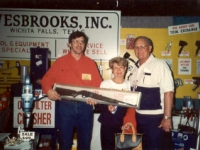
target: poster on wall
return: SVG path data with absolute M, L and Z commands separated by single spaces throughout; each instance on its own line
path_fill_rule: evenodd
M 54 128 L 55 126 L 55 101 L 52 101 L 47 98 L 43 98 L 43 99 L 39 101 L 35 101 L 35 105 L 32 113 L 34 114 L 33 123 L 33 128 Z M 13 126 L 14 128 L 23 127 L 24 123 L 23 118 L 23 113 L 21 103 L 21 97 L 14 97 L 13 116 Z
M 191 75 L 191 68 L 192 60 L 189 58 L 179 58 L 178 61 L 178 74 L 181 75 Z
M 132 34 L 128 34 L 126 40 L 126 49 L 131 50 L 135 49 L 134 48 L 134 35 Z
M 69 36 L 72 32 L 77 31 L 81 31 L 85 33 L 89 37 L 89 41 L 85 53 L 86 55 L 94 60 L 99 59 L 109 60 L 111 58 L 119 55 L 119 44 L 121 13 L 120 11 L 107 11 L 85 10 L 53 10 L 31 9 L 0 9 L 0 31 L 1 35 L 0 40 L 0 55 L 2 58 L 23 59 L 30 59 L 30 47 L 35 47 L 48 48 L 51 52 L 51 58 L 55 59 L 63 55 L 68 53 L 69 49 L 67 45 Z

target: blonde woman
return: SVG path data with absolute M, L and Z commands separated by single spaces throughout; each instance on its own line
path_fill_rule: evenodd
M 124 116 L 126 115 L 127 109 L 126 107 L 115 106 L 111 105 L 97 104 L 96 109 L 100 111 L 100 115 L 98 119 L 98 120 L 101 124 L 100 134 L 101 138 L 101 144 L 102 150 L 114 150 L 115 148 L 115 133 L 119 133 L 121 132 L 121 128 L 124 122 Z M 112 71 L 113 77 L 112 79 L 102 81 L 101 85 L 100 86 L 101 88 L 105 88 L 119 90 L 130 91 L 130 82 L 125 80 L 124 78 L 127 70 L 128 62 L 125 58 L 119 57 L 115 57 L 110 60 L 109 61 L 109 66 Z M 135 118 L 133 114 L 131 118 Z M 131 114 L 134 111 L 132 110 L 131 110 Z M 136 124 L 135 122 L 134 125 Z

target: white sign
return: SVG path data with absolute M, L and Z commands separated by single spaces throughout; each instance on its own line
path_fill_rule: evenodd
M 189 58 L 181 58 L 183 59 L 179 58 L 178 61 L 178 74 L 187 75 L 191 75 L 191 68 L 192 60 Z
M 78 30 L 86 33 L 89 38 L 89 42 L 86 48 L 85 54 L 93 59 L 101 59 L 108 60 L 111 58 L 119 55 L 119 43 L 120 29 L 121 11 L 105 11 L 83 10 L 51 10 L 29 9 L 0 9 L 0 31 L 1 35 L 0 40 L 0 56 L 3 58 L 11 58 L 30 59 L 30 47 L 35 47 L 48 48 L 51 52 L 51 58 L 55 59 L 63 55 L 68 53 L 70 47 L 67 47 L 68 39 L 69 35 L 73 32 Z
M 168 28 L 168 34 L 171 35 L 182 34 L 194 32 L 198 32 L 199 30 L 199 23 L 197 22 L 198 23 L 183 24 L 182 25 L 170 26 Z
M 171 51 L 161 51 L 161 56 L 171 56 Z
M 199 76 L 200 72 L 200 59 L 197 59 L 196 62 L 196 74 L 198 74 Z
M 189 51 L 183 50 L 185 51 L 180 51 L 182 52 L 178 55 L 181 56 L 189 56 Z
M 20 132 L 20 138 L 24 141 L 30 141 L 31 139 L 35 139 L 35 132 Z
M 55 126 L 55 102 L 50 100 L 47 98 L 43 98 L 43 99 L 39 101 L 35 101 L 35 106 L 32 113 L 34 114 L 33 123 L 33 128 L 54 128 Z M 19 126 L 23 127 L 24 126 L 23 115 L 24 112 L 22 110 L 21 101 L 21 97 L 14 97 L 14 103 L 13 125 L 14 128 L 18 128 Z
M 195 80 L 191 79 L 184 79 L 184 84 L 194 84 L 193 81 Z

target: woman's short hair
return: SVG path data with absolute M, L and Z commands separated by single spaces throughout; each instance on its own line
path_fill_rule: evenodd
M 113 64 L 115 63 L 121 66 L 128 67 L 128 62 L 125 58 L 121 57 L 115 57 L 109 60 L 109 67 L 112 68 L 113 68 Z

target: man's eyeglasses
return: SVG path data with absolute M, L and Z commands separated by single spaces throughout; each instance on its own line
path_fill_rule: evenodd
M 134 47 L 134 50 L 143 50 L 150 45 L 145 45 L 147 46 L 140 46 Z
M 75 44 L 82 44 L 80 45 L 86 44 L 84 43 L 86 42 L 77 40 L 73 40 L 71 41 Z

